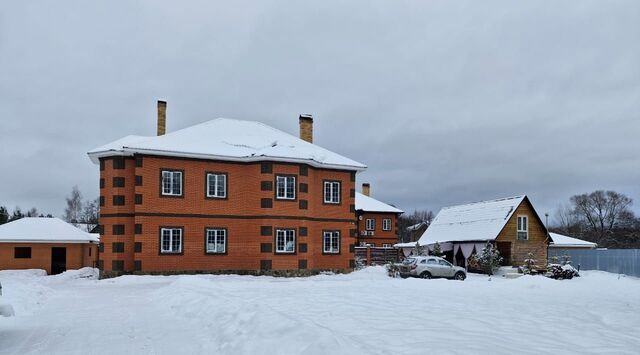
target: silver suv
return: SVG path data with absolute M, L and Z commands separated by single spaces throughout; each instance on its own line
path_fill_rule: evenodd
M 432 256 L 412 256 L 404 260 L 400 266 L 400 276 L 404 278 L 411 277 L 418 277 L 426 279 L 437 278 L 445 278 L 459 280 L 465 280 L 466 276 L 466 272 L 464 268 L 454 266 L 443 258 Z

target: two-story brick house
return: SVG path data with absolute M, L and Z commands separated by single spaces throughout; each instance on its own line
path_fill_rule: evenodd
M 100 267 L 106 271 L 140 271 L 147 272 L 263 270 L 276 269 L 346 269 L 353 266 L 353 247 L 356 241 L 355 210 L 355 176 L 367 166 L 313 144 L 313 118 L 308 115 L 300 115 L 300 138 L 258 122 L 227 119 L 217 119 L 170 133 L 164 134 L 166 103 L 159 101 L 158 106 L 158 137 L 128 136 L 88 152 L 92 161 L 100 166 L 101 242 Z
M 356 193 L 355 201 L 356 205 L 357 233 L 358 245 L 367 245 L 375 247 L 391 247 L 398 242 L 398 238 L 397 219 L 404 212 L 395 207 L 375 199 L 370 196 L 370 184 L 363 182 L 362 189 L 362 193 Z

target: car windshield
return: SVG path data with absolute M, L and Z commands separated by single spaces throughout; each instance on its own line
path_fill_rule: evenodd
M 406 265 L 408 265 L 412 264 L 416 262 L 416 259 L 414 258 L 408 258 L 406 259 L 402 262 L 402 263 Z

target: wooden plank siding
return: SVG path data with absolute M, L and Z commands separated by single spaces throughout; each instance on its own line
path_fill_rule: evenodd
M 525 198 L 521 204 L 516 209 L 509 220 L 496 239 L 496 242 L 511 242 L 511 256 L 510 265 L 515 266 L 522 266 L 529 252 L 533 253 L 537 266 L 544 268 L 547 263 L 547 250 L 549 239 L 547 231 L 543 223 L 537 215 L 533 207 L 528 198 Z M 528 240 L 517 240 L 517 216 L 528 216 Z

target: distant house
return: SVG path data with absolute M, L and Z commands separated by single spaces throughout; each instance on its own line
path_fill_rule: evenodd
M 466 266 L 471 255 L 480 252 L 487 242 L 494 244 L 503 258 L 503 265 L 521 266 L 529 253 L 533 253 L 537 265 L 546 265 L 549 236 L 545 226 L 528 198 L 524 196 L 519 196 L 447 207 L 441 210 L 419 240 L 420 244 L 427 247 L 431 250 L 437 241 L 447 258 L 456 265 Z
M 595 249 L 597 246 L 597 244 L 576 238 L 570 237 L 568 236 L 550 232 L 549 234 L 551 239 L 549 246 L 549 250 L 560 251 L 564 250 L 587 249 Z
M 376 247 L 391 247 L 398 242 L 397 218 L 404 212 L 393 206 L 370 197 L 370 186 L 367 182 L 362 185 L 362 193 L 355 192 L 355 205 L 357 224 L 357 233 L 358 245 L 368 245 Z
M 69 269 L 78 269 L 84 267 L 95 267 L 97 263 L 99 235 L 85 232 L 57 218 L 35 217 L 26 217 L 4 224 L 0 226 L 0 270 L 7 269 L 44 269 L 49 274 L 57 274 Z
M 172 132 L 166 133 L 166 102 L 158 101 L 157 136 L 127 136 L 87 152 L 90 158 L 100 168 L 100 221 L 103 245 L 99 267 L 106 272 L 146 272 L 326 269 L 348 269 L 354 267 L 355 221 L 355 189 L 356 173 L 366 169 L 365 165 L 313 144 L 313 116 L 299 115 L 299 137 L 289 134 L 259 122 L 220 118 Z
M 413 225 L 406 227 L 406 233 L 408 237 L 404 242 L 412 242 L 414 243 L 419 240 L 419 239 L 426 230 L 429 225 L 428 223 L 423 221 Z

